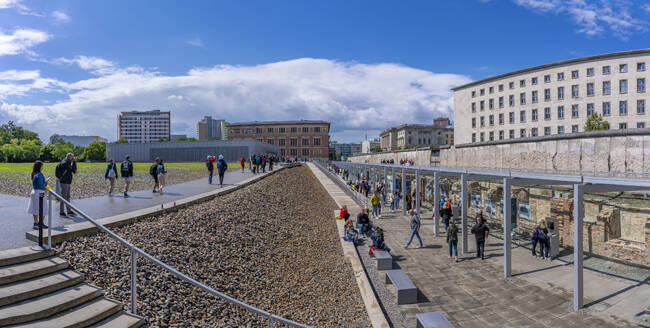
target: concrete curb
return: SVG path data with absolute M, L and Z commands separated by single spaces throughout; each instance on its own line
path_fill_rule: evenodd
M 380 306 L 371 284 L 366 274 L 365 270 L 355 246 L 350 243 L 343 240 L 344 232 L 344 224 L 343 220 L 334 220 L 337 226 L 339 237 L 345 258 L 350 262 L 368 315 L 373 328 L 388 328 L 389 324 Z M 356 215 L 361 209 L 341 188 L 312 163 L 306 164 L 311 170 L 314 175 L 340 208 L 346 204 L 351 216 Z
M 294 165 L 283 166 L 273 171 L 252 177 L 242 181 L 239 184 L 195 195 L 172 202 L 164 203 L 159 206 L 154 206 L 99 219 L 97 221 L 107 227 L 117 227 L 133 223 L 143 219 L 178 210 L 194 204 L 200 203 L 222 195 L 227 194 L 247 186 L 263 179 L 284 169 L 294 167 Z M 90 235 L 100 231 L 93 223 L 86 221 L 85 222 L 72 224 L 63 226 L 62 230 L 56 230 L 52 229 L 52 244 L 56 244 L 81 236 Z M 26 239 L 31 241 L 38 242 L 38 231 L 30 231 L 26 233 Z M 46 230 L 44 233 L 43 243 L 46 244 L 48 239 Z

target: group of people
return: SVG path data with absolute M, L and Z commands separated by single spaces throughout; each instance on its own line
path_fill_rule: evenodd
M 224 158 L 224 156 L 220 154 L 218 158 L 212 155 L 208 155 L 206 161 L 206 166 L 209 172 L 208 179 L 209 184 L 212 184 L 213 174 L 215 167 L 214 161 L 217 162 L 216 166 L 218 175 L 219 177 L 219 181 L 220 187 L 223 187 L 223 182 L 226 170 L 228 169 L 228 165 Z
M 109 181 L 109 187 L 108 196 L 111 197 L 114 195 L 115 184 L 120 175 L 124 180 L 123 197 L 126 198 L 131 197 L 128 193 L 130 184 L 134 178 L 134 167 L 129 155 L 126 155 L 124 161 L 121 162 L 118 171 L 118 166 L 112 158 L 109 159 L 104 175 L 105 179 Z M 156 158 L 154 162 L 149 169 L 149 173 L 153 180 L 153 193 L 163 193 L 163 189 L 166 183 L 165 178 L 167 172 L 165 166 L 164 160 L 160 158 Z M 76 172 L 76 165 L 73 171 Z M 60 195 L 65 197 L 65 193 Z
M 259 155 L 252 154 L 249 159 L 249 168 L 253 174 L 261 173 L 265 173 L 267 165 L 270 172 L 272 171 L 274 162 L 277 162 L 277 159 L 275 155 L 269 154 L 268 156 L 263 154 Z M 243 172 L 245 167 L 246 160 L 243 156 L 240 160 L 240 164 Z
M 345 220 L 344 229 L 344 239 L 356 244 L 359 239 L 363 239 L 368 236 L 372 242 L 371 250 L 382 250 L 390 252 L 390 248 L 385 243 L 384 234 L 383 230 L 372 223 L 368 215 L 369 211 L 367 208 L 361 210 L 361 212 L 357 215 L 356 222 L 353 221 L 347 209 L 347 206 L 343 206 L 340 210 L 340 217 Z

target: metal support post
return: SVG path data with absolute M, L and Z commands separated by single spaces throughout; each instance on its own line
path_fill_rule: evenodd
M 395 170 L 393 166 L 391 169 L 391 179 L 392 177 L 391 186 L 391 191 L 394 195 L 395 187 Z
M 134 248 L 131 248 L 131 311 L 135 316 L 137 313 L 137 277 L 136 272 L 137 274 L 137 266 L 136 257 L 137 255 Z
M 461 221 L 462 245 L 461 253 L 465 255 L 468 251 L 468 238 L 467 215 L 467 206 L 468 208 L 467 199 L 467 178 L 466 174 L 461 174 L 461 205 L 460 203 L 461 209 Z
M 503 214 L 504 252 L 504 278 L 508 278 L 511 277 L 511 229 L 511 179 L 505 177 L 503 180 Z
M 439 236 L 440 208 L 439 203 L 440 203 L 440 199 L 439 176 L 439 172 L 435 171 L 437 172 L 434 172 L 434 202 L 433 206 L 434 218 L 434 236 L 437 237 Z
M 38 206 L 39 207 L 38 222 L 39 227 L 38 228 L 38 245 L 32 246 L 31 249 L 35 251 L 43 251 L 49 249 L 49 248 L 43 246 L 43 223 L 44 225 L 43 218 L 44 214 L 43 211 L 44 193 L 39 193 L 39 197 Z
M 415 177 L 415 181 L 416 185 L 415 190 L 416 196 L 414 200 L 415 204 L 415 210 L 418 215 L 420 214 L 420 171 L 416 169 Z
M 584 191 L 584 185 L 578 184 L 574 184 L 574 200 L 573 205 L 574 227 L 574 261 L 573 265 L 574 273 L 573 302 L 573 307 L 576 312 L 583 308 L 583 225 L 584 209 L 583 205 Z
M 52 195 L 48 190 L 48 249 L 51 249 L 52 239 L 51 235 L 52 223 Z
M 401 196 L 402 206 L 402 214 L 405 215 L 406 215 L 406 169 L 404 168 L 402 168 L 402 172 L 401 191 L 402 198 Z

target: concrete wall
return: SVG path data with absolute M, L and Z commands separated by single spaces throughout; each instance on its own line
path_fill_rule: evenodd
M 144 143 L 138 144 L 107 144 L 107 160 L 112 158 L 119 162 L 127 155 L 131 155 L 131 160 L 138 162 L 144 162 L 153 161 L 157 156 L 168 162 L 201 161 L 205 160 L 207 155 L 216 155 L 223 154 L 226 160 L 232 162 L 238 162 L 242 156 L 248 158 L 253 154 L 263 154 L 270 153 L 279 154 L 279 147 L 266 143 L 253 140 L 230 140 L 226 141 L 219 140 L 215 141 L 175 142 Z
M 383 161 L 388 161 L 393 160 L 395 164 L 399 164 L 400 160 L 411 160 L 418 166 L 430 166 L 431 162 L 431 157 L 432 151 L 428 148 L 422 148 L 422 149 L 375 153 L 352 156 L 347 159 L 351 162 L 360 163 L 380 163 Z

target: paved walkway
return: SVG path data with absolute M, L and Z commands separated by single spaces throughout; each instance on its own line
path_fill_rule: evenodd
M 209 185 L 206 178 L 168 186 L 164 188 L 164 194 L 153 193 L 149 190 L 129 192 L 130 198 L 124 198 L 120 193 L 112 197 L 104 196 L 76 199 L 71 202 L 93 218 L 102 218 L 153 206 L 213 190 L 219 188 L 217 175 L 213 180 L 213 184 Z M 0 206 L 2 210 L 0 216 L 0 250 L 15 248 L 33 244 L 25 238 L 25 232 L 32 229 L 33 221 L 30 215 L 26 213 L 28 198 L 0 194 Z M 244 174 L 239 170 L 232 169 L 227 172 L 224 181 L 224 185 L 234 185 L 243 180 L 253 176 L 247 169 Z M 52 223 L 52 227 L 59 227 L 67 224 L 86 221 L 81 218 L 59 218 L 58 213 L 58 203 L 53 201 L 54 205 Z M 119 188 L 124 186 L 118 183 Z

